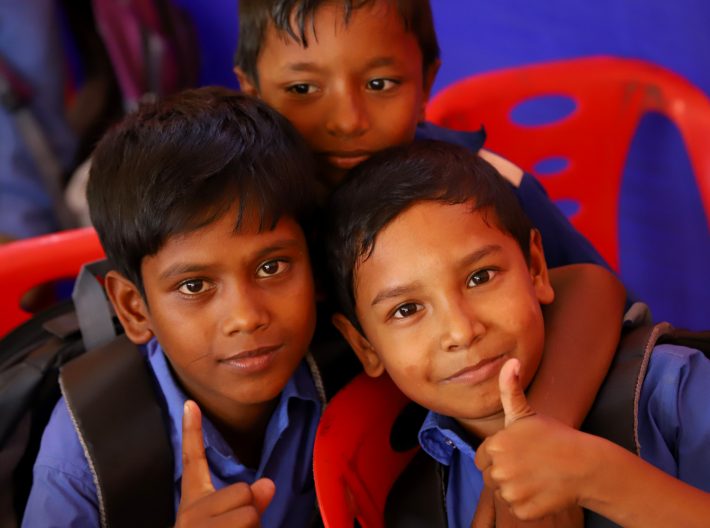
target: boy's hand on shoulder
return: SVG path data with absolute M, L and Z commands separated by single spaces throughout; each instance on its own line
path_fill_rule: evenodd
M 529 405 L 518 379 L 519 364 L 517 360 L 508 360 L 501 370 L 499 378 L 501 398 L 505 415 L 505 428 L 483 442 L 476 453 L 475 465 L 482 471 L 485 484 L 493 489 L 497 500 L 505 502 L 514 516 L 521 520 L 535 520 L 578 506 L 579 485 L 583 482 L 589 462 L 584 447 L 588 436 L 546 416 L 536 414 Z M 496 506 L 496 525 L 504 519 L 499 518 L 500 505 Z
M 189 401 L 185 404 L 183 420 L 183 436 L 182 451 L 183 467 L 181 499 L 177 514 L 176 528 L 199 527 L 210 527 L 251 528 L 260 526 L 260 516 L 272 500 L 275 490 L 273 482 L 268 479 L 259 479 L 251 485 L 244 483 L 237 483 L 216 491 L 212 484 L 203 444 L 200 410 L 196 403 Z

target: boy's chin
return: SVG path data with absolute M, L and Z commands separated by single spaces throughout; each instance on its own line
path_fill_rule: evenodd
M 319 172 L 318 179 L 328 191 L 333 190 L 341 182 L 342 182 L 348 173 L 348 170 L 339 168 L 324 162 L 319 165 Z

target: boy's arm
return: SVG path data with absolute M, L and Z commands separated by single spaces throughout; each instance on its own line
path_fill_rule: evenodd
M 503 366 L 499 379 L 500 389 L 505 415 L 505 428 L 482 443 L 476 454 L 476 465 L 483 472 L 485 484 L 510 506 L 512 513 L 522 520 L 537 519 L 576 505 L 590 509 L 625 527 L 651 527 L 682 526 L 691 528 L 705 526 L 710 515 L 710 495 L 661 471 L 630 452 L 605 439 L 577 431 L 551 418 L 535 413 L 527 401 L 517 378 L 517 360 L 510 360 Z
M 580 426 L 592 404 L 606 374 L 618 344 L 626 296 L 623 286 L 611 272 L 600 266 L 589 264 L 577 264 L 550 269 L 550 277 L 555 293 L 555 301 L 544 308 L 546 339 L 541 365 L 528 391 L 528 397 L 534 409 L 576 428 Z
M 250 485 L 243 482 L 236 483 L 216 491 L 212 484 L 204 449 L 200 409 L 194 402 L 187 401 L 184 408 L 182 449 L 183 471 L 181 487 L 181 498 L 177 514 L 176 528 L 199 527 L 209 526 L 217 528 L 222 526 L 233 528 L 260 527 L 260 516 L 271 501 L 275 490 L 272 482 L 268 479 L 260 479 Z
M 34 464 L 32 476 L 32 485 L 22 520 L 22 526 L 30 528 L 48 526 L 99 526 L 99 509 L 97 493 L 90 468 L 67 408 L 65 401 L 62 397 L 58 402 L 43 433 L 40 449 Z
M 710 494 L 693 487 L 667 474 L 624 449 L 602 438 L 577 433 L 588 437 L 587 443 L 593 445 L 586 453 L 588 475 L 582 477 L 578 484 L 580 491 L 578 501 L 580 505 L 596 512 L 622 526 L 630 528 L 659 528 L 671 526 L 680 526 L 691 528 L 707 526 L 710 515 Z

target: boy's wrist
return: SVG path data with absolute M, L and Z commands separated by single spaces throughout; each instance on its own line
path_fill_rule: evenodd
M 579 506 L 592 510 L 597 511 L 606 504 L 610 504 L 617 499 L 615 491 L 614 481 L 622 476 L 620 472 L 624 468 L 623 459 L 627 453 L 624 449 L 600 437 L 583 433 L 585 437 L 585 445 L 580 447 L 580 455 L 584 469 L 580 477 L 577 496 L 577 502 Z

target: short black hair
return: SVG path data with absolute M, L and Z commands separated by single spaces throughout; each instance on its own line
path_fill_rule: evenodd
M 106 133 L 93 153 L 87 192 L 91 219 L 107 255 L 115 267 L 144 293 L 141 269 L 142 258 L 156 254 L 170 237 L 195 230 L 217 220 L 232 207 L 239 205 L 235 220 L 235 230 L 239 229 L 245 211 L 258 213 L 260 230 L 272 229 L 282 215 L 293 218 L 303 226 L 312 214 L 314 171 L 311 153 L 297 132 L 285 118 L 259 100 L 236 91 L 218 87 L 205 87 L 182 92 L 163 101 L 143 104 Z
M 332 291 L 336 293 L 340 311 L 360 330 L 356 314 L 354 290 L 358 262 L 369 257 L 374 249 L 377 236 L 386 226 L 406 210 L 417 203 L 435 201 L 453 205 L 472 201 L 472 211 L 482 212 L 484 221 L 514 238 L 529 263 L 530 234 L 532 227 L 510 185 L 493 166 L 465 147 L 437 141 L 417 141 L 406 145 L 383 150 L 350 171 L 345 180 L 330 197 L 327 214 L 326 251 Z
M 309 46 L 305 35 L 307 26 L 312 24 L 317 10 L 326 3 L 334 4 L 333 0 L 239 0 L 239 33 L 234 63 L 258 86 L 257 62 L 269 22 L 273 24 L 277 31 L 292 39 L 304 47 Z M 404 23 L 405 28 L 416 36 L 423 59 L 422 67 L 424 71 L 440 57 L 440 51 L 429 0 L 384 0 L 395 5 Z M 353 11 L 379 0 L 340 0 L 344 10 L 344 19 L 347 23 Z

